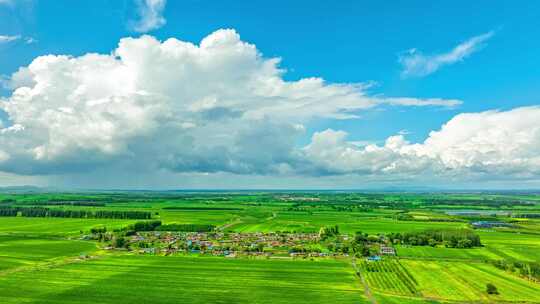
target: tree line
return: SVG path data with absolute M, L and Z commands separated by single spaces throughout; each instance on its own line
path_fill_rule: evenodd
M 0 208 L 0 216 L 6 217 L 10 217 L 17 216 L 18 212 L 19 211 L 15 208 L 7 207 L 4 207 Z
M 338 225 L 334 225 L 336 226 L 322 227 L 320 228 L 319 232 L 319 236 L 321 240 L 325 240 L 325 239 L 333 237 L 339 235 L 339 229 Z
M 103 202 L 85 201 L 37 201 L 35 202 L 19 202 L 15 204 L 20 205 L 42 206 L 78 206 L 99 207 L 103 207 L 107 205 Z
M 423 218 L 416 218 L 412 215 L 408 213 L 404 212 L 400 212 L 402 213 L 396 213 L 393 217 L 393 219 L 400 221 L 407 221 L 428 222 L 465 222 L 465 220 L 457 218 L 439 218 L 435 217 Z
M 162 225 L 162 222 L 158 220 L 153 220 L 155 221 L 140 221 L 130 225 L 129 226 L 125 228 L 125 230 L 137 232 L 140 231 L 153 231 L 157 228 Z
M 404 244 L 418 246 L 431 246 L 444 245 L 445 247 L 456 248 L 469 248 L 482 246 L 479 235 L 475 234 L 473 231 L 466 229 L 457 229 L 455 230 L 429 230 L 416 232 L 398 233 L 390 233 L 386 235 L 392 244 Z
M 165 225 L 162 225 L 156 228 L 156 230 L 161 231 L 170 231 L 191 232 L 209 232 L 213 231 L 216 227 L 214 225 L 204 224 L 169 224 Z
M 513 214 L 512 217 L 515 218 L 540 218 L 540 213 L 524 213 L 520 214 Z
M 523 277 L 533 281 L 540 281 L 540 263 L 534 262 L 506 261 L 508 260 L 498 260 L 491 263 L 496 267 L 503 270 L 518 274 Z
M 2 207 L 0 210 L 0 216 L 16 216 L 19 214 L 24 217 L 50 217 L 73 218 L 96 218 L 119 219 L 151 219 L 152 215 L 150 212 L 140 211 L 108 211 L 102 210 L 98 211 L 82 210 L 73 210 L 51 209 L 43 207 Z

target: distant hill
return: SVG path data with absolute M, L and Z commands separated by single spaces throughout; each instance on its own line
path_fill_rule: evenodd
M 0 192 L 42 192 L 46 191 L 46 189 L 40 187 L 28 185 L 23 185 L 25 186 L 12 186 L 0 187 Z

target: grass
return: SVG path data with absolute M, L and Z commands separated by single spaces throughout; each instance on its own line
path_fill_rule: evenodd
M 408 221 L 400 221 L 367 212 L 315 212 L 311 214 L 304 212 L 277 212 L 275 217 L 268 219 L 264 219 L 245 221 L 231 227 L 230 230 L 241 232 L 260 232 L 281 231 L 316 232 L 323 226 L 328 226 L 339 225 L 341 232 L 353 233 L 359 231 L 370 233 L 384 233 L 423 230 L 430 228 L 436 229 L 457 228 L 465 227 L 465 223 L 447 222 L 430 222 Z
M 380 303 L 389 304 L 429 304 L 442 303 L 446 303 L 448 302 L 418 298 L 396 295 L 387 294 L 375 292 L 374 295 L 375 299 Z
M 486 249 L 506 259 L 536 262 L 540 261 L 540 235 L 530 234 L 512 233 L 514 232 L 479 231 L 478 234 L 480 235 L 482 242 L 486 247 Z
M 398 256 L 406 258 L 417 258 L 437 260 L 474 260 L 478 261 L 491 260 L 499 260 L 504 258 L 486 248 L 479 248 L 463 249 L 439 247 L 419 246 L 397 246 L 396 252 Z
M 519 302 L 526 302 L 535 303 L 540 302 L 540 289 L 537 284 L 517 277 L 496 268 L 488 264 L 471 262 L 446 262 L 403 260 L 401 262 L 408 270 L 418 283 L 417 289 L 424 297 L 436 299 L 442 299 L 458 301 L 479 301 L 494 302 L 498 301 Z M 485 291 L 487 282 L 495 285 L 501 294 L 497 296 L 488 295 Z
M 349 263 L 345 261 L 329 260 L 320 261 L 260 260 L 189 257 L 128 256 L 124 255 L 65 265 L 61 267 L 32 273 L 18 272 L 5 277 L 0 276 L 0 303 L 184 303 L 367 303 L 362 291 Z
M 116 228 L 124 226 L 134 222 L 134 220 L 95 219 L 82 219 L 60 218 L 37 218 L 15 217 L 2 217 L 0 220 L 0 235 L 12 234 L 42 236 L 76 236 L 80 234 L 80 231 L 87 231 L 96 226 L 105 226 L 108 228 Z
M 415 295 L 418 293 L 417 288 L 417 283 L 414 277 L 395 259 L 388 259 L 377 262 L 370 262 L 364 261 L 360 263 L 360 269 L 367 281 L 370 287 L 376 289 L 389 293 L 394 293 L 406 295 Z
M 16 236 L 0 236 L 0 272 L 10 269 L 23 266 L 31 266 L 36 265 L 40 262 L 55 260 L 71 256 L 76 256 L 82 253 L 88 253 L 97 250 L 95 243 L 80 241 L 73 241 L 54 239 L 32 238 Z
M 374 293 L 376 298 L 383 303 L 426 303 L 452 301 L 469 302 L 477 301 L 491 303 L 501 302 L 540 303 L 540 289 L 537 284 L 515 276 L 500 270 L 488 264 L 467 261 L 462 262 L 413 260 L 406 259 L 399 262 L 386 260 L 381 262 L 362 262 L 361 270 Z M 487 295 L 486 290 L 486 283 L 493 283 L 497 288 L 500 295 Z
M 323 259 L 319 260 L 238 259 L 186 256 L 138 256 L 99 250 L 100 257 L 88 260 L 73 259 L 83 253 L 96 251 L 95 243 L 74 240 L 84 231 L 96 226 L 106 226 L 109 230 L 125 226 L 138 220 L 1 217 L 0 222 L 0 303 L 263 303 L 367 303 L 361 284 L 348 260 Z M 320 227 L 339 225 L 340 232 L 352 234 L 358 230 L 373 235 L 383 233 L 468 227 L 467 222 L 438 222 L 429 220 L 460 219 L 443 213 L 444 209 L 519 210 L 523 212 L 540 212 L 540 204 L 497 206 L 475 203 L 493 200 L 515 199 L 540 202 L 539 195 L 505 196 L 475 194 L 296 194 L 300 196 L 319 196 L 323 204 L 308 202 L 302 203 L 280 200 L 277 194 L 219 194 L 131 193 L 71 194 L 0 194 L 0 204 L 11 205 L 13 200 L 27 204 L 38 201 L 81 200 L 105 202 L 104 207 L 58 206 L 53 208 L 71 209 L 148 211 L 165 224 L 207 224 L 238 232 L 264 232 L 279 231 L 318 232 Z M 540 261 L 540 219 L 519 219 L 519 228 L 477 230 L 485 247 L 468 249 L 396 246 L 399 260 L 390 259 L 369 265 L 356 261 L 378 303 L 436 303 L 477 302 L 488 303 L 505 302 L 540 303 L 540 285 L 495 268 L 486 261 L 503 259 L 513 261 Z M 338 211 L 327 204 L 351 204 L 355 202 L 368 208 L 363 211 Z M 400 221 L 393 219 L 394 214 L 402 210 L 419 221 Z M 486 283 L 494 283 L 501 295 L 491 296 L 485 292 Z M 311 211 L 290 211 L 297 203 Z M 430 204 L 437 199 L 444 200 L 445 204 Z M 451 204 L 452 199 L 459 200 L 460 204 Z

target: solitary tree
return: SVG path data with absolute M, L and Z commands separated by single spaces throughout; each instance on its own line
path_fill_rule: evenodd
M 495 285 L 491 283 L 487 283 L 486 286 L 486 292 L 489 294 L 495 295 L 499 294 L 499 293 Z

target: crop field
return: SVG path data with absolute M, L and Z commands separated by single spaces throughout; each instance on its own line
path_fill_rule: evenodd
M 316 232 L 321 227 L 327 225 L 339 225 L 343 231 L 352 233 L 357 231 L 361 231 L 370 233 L 391 232 L 398 232 L 419 230 L 423 230 L 427 228 L 457 228 L 466 226 L 462 223 L 456 222 L 434 222 L 398 221 L 391 218 L 391 214 L 387 214 L 383 216 L 379 213 L 354 213 L 320 212 L 309 214 L 298 212 L 276 212 L 275 216 L 262 219 L 257 219 L 239 223 L 229 228 L 232 230 L 241 232 L 272 231 L 291 231 Z
M 381 262 L 363 262 L 360 268 L 372 288 L 382 296 L 387 295 L 390 299 L 392 296 L 417 297 L 442 301 L 446 300 L 459 301 L 482 301 L 489 302 L 504 301 L 525 302 L 529 301 L 536 302 L 540 297 L 540 290 L 536 284 L 523 279 L 514 277 L 489 265 L 473 262 L 444 262 L 404 260 L 386 260 Z M 499 295 L 487 295 L 483 290 L 488 282 L 495 284 L 499 290 Z
M 503 257 L 514 259 L 533 261 L 540 261 L 540 234 L 524 234 L 520 233 L 498 232 L 479 232 L 486 247 L 490 251 Z
M 97 247 L 92 243 L 80 241 L 70 241 L 58 239 L 30 238 L 16 236 L 0 236 L 0 272 L 12 268 L 37 265 L 38 262 L 50 261 L 56 259 L 77 255 L 81 253 L 96 251 Z
M 308 303 L 412 303 L 540 303 L 540 196 L 536 194 L 505 194 L 324 193 L 147 193 L 0 193 L 0 303 Z M 496 287 L 496 293 L 487 293 L 488 283 Z M 396 253 L 383 253 L 382 247 L 391 248 Z
M 530 282 L 521 278 L 515 277 L 490 265 L 481 263 L 467 262 L 442 262 L 402 260 L 401 262 L 416 280 L 418 282 L 417 289 L 424 297 L 435 299 L 443 299 L 461 301 L 484 301 L 489 302 L 504 301 L 525 302 L 529 301 L 536 302 L 540 302 L 540 290 L 537 283 Z M 487 295 L 484 291 L 486 283 L 491 283 L 496 285 L 499 291 L 500 295 Z
M 376 262 L 363 261 L 360 266 L 361 271 L 364 275 L 369 285 L 375 289 L 383 290 L 388 293 L 393 293 L 407 295 L 415 295 L 419 293 L 417 289 L 418 283 L 415 278 L 411 275 L 407 269 L 403 267 L 399 261 L 395 259 L 390 259 Z
M 212 258 L 117 256 L 71 264 L 30 274 L 26 272 L 13 273 L 9 278 L 0 276 L 0 303 L 207 303 L 367 303 L 362 294 L 361 289 L 348 262 L 332 260 L 324 261 L 277 261 Z
M 4 218 L 0 218 L 0 234 L 11 234 L 34 235 L 47 235 L 52 236 L 56 235 L 60 236 L 79 235 L 81 231 L 86 231 L 93 227 L 102 225 L 112 228 L 117 227 L 121 227 L 133 222 L 132 220 L 97 219 L 83 219 L 61 218 L 36 218 L 14 217 L 6 217 Z
M 487 260 L 493 260 L 502 259 L 502 257 L 484 247 L 480 248 L 462 249 L 438 247 L 437 248 L 426 246 L 397 246 L 396 248 L 398 256 L 402 258 L 416 258 L 436 260 L 474 260 L 478 261 Z

